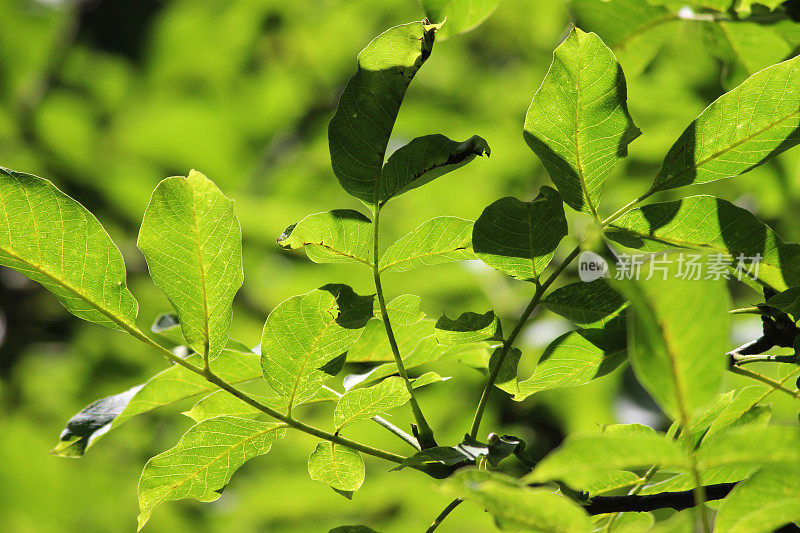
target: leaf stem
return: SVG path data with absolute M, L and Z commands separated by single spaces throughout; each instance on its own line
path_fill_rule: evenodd
M 636 207 L 639 203 L 643 201 L 653 194 L 654 191 L 651 189 L 642 195 L 638 197 L 622 207 L 600 222 L 601 226 L 605 227 L 632 209 Z
M 794 391 L 782 385 L 782 381 L 777 381 L 762 374 L 738 367 L 739 366 L 732 366 L 729 370 L 734 373 L 753 379 L 769 386 L 774 390 L 783 392 L 791 396 L 796 399 L 800 398 L 800 391 Z M 795 356 L 786 356 L 790 358 Z
M 410 404 L 417 427 L 417 436 L 422 450 L 436 446 L 433 431 L 425 418 L 416 398 L 414 390 L 402 360 L 389 317 L 381 282 L 379 264 L 379 229 L 380 207 L 376 206 L 374 211 L 373 228 L 373 276 L 382 319 L 398 371 L 403 380 L 410 395 Z
M 729 314 L 759 314 L 759 315 L 763 314 L 762 310 L 756 306 L 751 306 L 753 307 L 749 307 L 734 309 L 729 311 Z
M 434 520 L 426 531 L 425 533 L 433 533 L 444 520 L 454 509 L 464 501 L 462 499 L 456 498 L 448 504 L 445 508 Z
M 511 333 L 503 343 L 502 350 L 496 363 L 490 373 L 478 403 L 469 434 L 473 438 L 477 438 L 483 414 L 489 398 L 503 363 L 513 344 L 537 306 L 545 292 L 565 269 L 579 254 L 581 250 L 581 243 L 572 250 L 572 251 L 547 279 L 542 283 L 537 282 L 535 291 L 528 305 L 523 312 Z
M 120 326 L 137 339 L 160 352 L 171 361 L 204 378 L 209 382 L 255 408 L 295 429 L 328 441 L 339 444 L 372 456 L 396 463 L 402 463 L 405 457 L 351 440 L 336 434 L 327 432 L 285 415 L 260 402 L 251 396 L 218 377 L 208 369 L 204 369 L 186 361 L 165 348 L 143 333 L 135 326 L 121 322 Z

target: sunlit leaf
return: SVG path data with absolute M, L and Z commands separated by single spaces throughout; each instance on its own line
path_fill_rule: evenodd
M 557 191 L 547 186 L 542 186 L 538 195 L 532 202 L 524 202 L 512 197 L 503 198 L 489 205 L 483 212 L 475 224 L 473 232 L 473 246 L 476 257 L 489 266 L 518 279 L 529 280 L 538 278 L 550 262 L 559 243 L 567 233 L 567 224 L 560 195 Z
M 788 289 L 769 298 L 766 303 L 770 307 L 774 308 L 796 317 L 800 318 L 800 287 L 795 286 Z
M 116 329 L 133 328 L 138 311 L 138 304 L 126 286 L 126 271 L 122 256 L 102 226 L 88 210 L 55 187 L 50 181 L 32 175 L 16 172 L 0 167 L 0 213 L 4 222 L 0 225 L 0 265 L 11 268 L 39 283 L 53 293 L 69 312 L 82 319 Z
M 640 468 L 646 469 L 655 464 L 665 467 L 681 468 L 687 466 L 687 460 L 680 446 L 662 435 L 632 434 L 602 434 L 597 436 L 577 437 L 570 437 L 558 448 L 545 457 L 524 480 L 528 482 L 539 482 L 559 480 L 577 488 L 605 477 L 609 472 L 622 469 L 630 470 Z M 597 460 L 602 457 L 602 461 Z
M 381 320 L 373 319 L 368 322 L 361 337 L 348 350 L 347 361 L 352 362 L 381 362 L 394 361 L 394 356 L 388 341 L 385 326 Z M 406 356 L 425 338 L 433 336 L 435 322 L 431 320 L 423 320 L 410 325 L 392 325 L 395 338 L 401 355 Z
M 748 211 L 725 200 L 703 195 L 687 197 L 679 201 L 651 204 L 630 211 L 615 221 L 607 234 L 609 238 L 625 246 L 649 252 L 655 252 L 678 248 L 700 249 L 730 257 L 728 262 L 742 273 L 736 276 L 756 278 L 778 290 L 783 290 L 791 286 L 800 284 L 800 245 L 786 243 L 769 227 Z
M 139 483 L 139 499 L 140 505 L 139 530 L 145 525 L 155 507 L 163 502 L 189 498 L 208 500 L 210 492 L 223 488 L 237 469 L 250 459 L 268 452 L 273 442 L 283 437 L 285 433 L 285 425 L 234 417 L 216 417 L 195 425 L 184 434 L 176 446 L 150 459 L 143 470 Z
M 311 479 L 325 483 L 339 491 L 352 492 L 358 490 L 364 481 L 365 473 L 365 467 L 361 455 L 356 451 L 341 445 L 326 441 L 318 443 L 308 460 L 308 469 Z
M 566 39 L 555 51 L 550 70 L 534 96 L 525 118 L 524 131 L 525 140 L 542 162 L 567 205 L 578 211 L 586 212 L 596 216 L 604 181 L 618 160 L 627 155 L 627 145 L 640 134 L 627 109 L 627 90 L 624 75 L 613 53 L 597 35 L 574 28 Z
M 409 326 L 416 324 L 425 318 L 425 313 L 420 309 L 421 297 L 409 294 L 405 294 L 394 298 L 386 305 L 389 318 L 392 325 Z M 375 314 L 376 318 L 381 318 L 380 309 L 376 307 Z
M 329 125 L 328 136 L 332 167 L 335 174 L 345 191 L 373 207 L 379 202 L 381 171 L 387 146 L 392 129 L 405 93 L 414 76 L 430 54 L 433 46 L 435 27 L 424 26 L 420 21 L 389 28 L 368 44 L 358 55 L 358 70 L 349 80 L 340 98 L 336 112 Z
M 715 520 L 715 531 L 735 533 L 767 533 L 778 530 L 782 526 L 800 519 L 800 469 L 795 465 L 787 465 L 778 469 L 768 468 L 760 470 L 748 479 L 738 484 L 723 501 Z
M 499 319 L 491 309 L 483 314 L 471 312 L 464 312 L 455 319 L 451 319 L 444 315 L 437 320 L 435 327 L 436 338 L 439 343 L 448 346 L 471 343 L 479 341 L 490 340 L 498 341 L 503 339 L 502 328 Z
M 548 309 L 564 317 L 582 328 L 603 327 L 622 312 L 627 305 L 625 299 L 608 284 L 607 280 L 601 278 L 590 282 L 576 282 L 563 286 L 544 297 L 541 301 Z
M 143 219 L 137 243 L 146 258 L 151 278 L 170 301 L 178 314 L 182 330 L 189 346 L 210 359 L 218 355 L 227 342 L 232 315 L 232 302 L 243 281 L 241 231 L 238 220 L 233 211 L 233 202 L 224 196 L 214 183 L 199 172 L 191 171 L 187 177 L 172 177 L 161 181 L 153 193 Z
M 183 413 L 191 418 L 197 423 L 210 418 L 223 415 L 241 417 L 250 417 L 262 415 L 262 411 L 225 391 L 219 390 L 208 395 L 197 402 L 190 410 Z M 314 397 L 305 403 L 336 402 L 338 398 L 335 393 L 325 388 L 321 388 Z M 250 396 L 261 402 L 277 410 L 281 409 L 284 401 L 280 398 L 272 396 L 268 397 L 251 394 Z
M 327 285 L 321 288 L 299 296 L 292 297 L 278 305 L 269 315 L 263 330 L 261 348 L 263 373 L 268 384 L 281 397 L 288 412 L 294 407 L 312 398 L 329 375 L 321 368 L 344 352 L 357 341 L 373 312 L 373 296 L 358 296 L 347 285 Z
M 503 350 L 502 346 L 495 349 L 490 359 L 487 371 L 491 374 L 499 363 L 500 365 L 494 385 L 500 389 L 515 397 L 519 394 L 518 373 L 518 365 L 523 352 L 516 348 L 510 348 L 500 364 L 500 356 Z
M 479 25 L 490 16 L 501 0 L 418 0 L 425 11 L 426 16 L 432 21 L 438 23 L 444 23 L 443 27 L 437 33 L 437 38 L 443 38 L 470 31 Z
M 319 263 L 343 263 L 356 262 L 371 266 L 373 247 L 373 231 L 371 219 L 356 210 L 341 209 L 327 212 L 312 214 L 286 229 L 277 241 L 281 247 L 289 249 L 305 248 L 305 252 L 312 261 Z
M 614 321 L 605 329 L 581 329 L 564 334 L 557 338 L 546 348 L 532 376 L 518 383 L 519 391 L 513 399 L 520 401 L 537 392 L 549 389 L 582 385 L 611 372 L 627 359 L 627 334 L 625 329 L 614 327 Z
M 738 0 L 736 7 L 736 11 L 742 16 L 746 17 L 752 13 L 753 5 L 755 4 L 763 6 L 767 8 L 771 11 L 775 9 L 787 0 Z
M 390 377 L 377 384 L 366 388 L 355 389 L 345 392 L 337 404 L 334 413 L 334 423 L 337 432 L 347 425 L 358 420 L 370 419 L 374 416 L 382 414 L 394 408 L 405 404 L 411 398 L 402 378 L 398 377 Z
M 725 354 L 728 350 L 730 322 L 728 312 L 730 308 L 729 298 L 724 279 L 694 279 L 690 276 L 681 276 L 676 254 L 666 256 L 666 265 L 656 265 L 652 260 L 642 269 L 638 280 L 616 280 L 615 285 L 630 302 L 632 314 L 628 329 L 628 352 L 637 378 L 663 410 L 673 419 L 685 424 L 696 410 L 714 397 L 720 389 L 726 366 Z
M 380 259 L 380 271 L 394 271 L 399 272 L 411 270 L 416 268 L 475 258 L 472 248 L 472 234 L 473 222 L 455 217 L 443 216 L 428 220 L 408 234 L 394 242 L 386 251 Z
M 683 133 L 667 154 L 649 191 L 660 191 L 691 184 L 699 184 L 739 175 L 752 169 L 800 142 L 800 56 L 767 68 L 756 73 L 734 89 L 715 100 Z
M 800 461 L 800 428 L 785 426 L 753 427 L 746 426 L 731 429 L 717 434 L 705 440 L 700 447 L 697 455 L 700 463 L 706 467 L 719 466 L 763 466 L 767 465 L 796 464 Z
M 451 497 L 457 497 L 477 504 L 494 516 L 501 528 L 516 530 L 528 530 L 571 533 L 591 531 L 591 522 L 583 509 L 574 502 L 566 497 L 546 489 L 526 487 L 513 478 L 497 473 L 472 469 L 463 469 L 452 476 L 440 486 L 440 491 Z
M 476 135 L 465 141 L 459 143 L 439 134 L 435 134 L 416 138 L 390 155 L 381 172 L 378 196 L 381 205 L 385 204 L 389 199 L 421 186 L 472 161 L 477 156 L 490 155 L 490 148 L 484 139 Z
M 146 382 L 121 393 L 98 400 L 86 407 L 70 419 L 62 432 L 59 445 L 53 450 L 55 454 L 68 457 L 79 457 L 100 438 L 138 414 L 148 412 L 158 407 L 169 405 L 190 397 L 218 390 L 216 386 L 207 381 L 203 377 L 181 366 L 175 365 L 153 376 Z M 260 356 L 252 353 L 244 353 L 225 350 L 214 360 L 214 370 L 216 375 L 230 383 L 235 384 L 258 379 L 261 375 Z M 202 363 L 201 356 L 193 355 L 186 360 L 196 365 Z

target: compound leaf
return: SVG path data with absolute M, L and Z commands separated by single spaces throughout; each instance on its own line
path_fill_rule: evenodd
M 305 252 L 312 261 L 319 263 L 346 263 L 355 262 L 372 266 L 373 231 L 371 219 L 356 210 L 341 209 L 327 212 L 312 214 L 286 229 L 277 241 L 280 246 L 287 249 L 305 248 Z
M 176 446 L 150 459 L 145 466 L 139 482 L 139 501 L 140 505 L 139 530 L 145 525 L 155 507 L 163 502 L 189 498 L 195 498 L 207 501 L 214 497 L 211 493 L 223 488 L 228 482 L 235 471 L 251 458 L 265 454 L 270 450 L 272 443 L 285 435 L 285 425 L 265 422 L 243 418 L 222 416 L 209 419 L 191 427 L 181 438 Z
M 381 185 L 381 171 L 389 138 L 406 91 L 414 76 L 431 53 L 436 27 L 413 22 L 388 29 L 368 44 L 358 55 L 358 70 L 349 80 L 341 96 L 335 113 L 329 125 L 328 134 L 331 161 L 334 173 L 345 191 L 370 206 L 377 207 Z
M 653 204 L 634 209 L 614 221 L 606 235 L 614 241 L 628 247 L 650 252 L 664 251 L 678 247 L 682 248 L 701 249 L 729 256 L 733 266 L 739 268 L 742 274 L 754 278 L 780 291 L 800 283 L 800 245 L 784 242 L 774 231 L 748 211 L 721 199 L 705 195 L 687 197 L 678 201 Z
M 613 53 L 597 35 L 574 28 L 565 41 L 555 50 L 552 65 L 541 86 L 534 95 L 525 119 L 524 136 L 528 144 L 541 160 L 567 205 L 578 211 L 586 212 L 596 216 L 604 181 L 618 160 L 627 155 L 627 145 L 640 134 L 627 109 L 627 92 L 624 74 Z
M 97 219 L 80 204 L 59 190 L 48 180 L 0 167 L 0 265 L 13 269 L 42 285 L 54 295 L 70 313 L 82 319 L 119 330 L 133 330 L 139 304 L 127 288 L 125 265 L 121 254 Z
M 389 247 L 380 259 L 380 271 L 400 272 L 410 270 L 424 266 L 428 266 L 463 260 L 474 259 L 474 254 L 472 250 L 472 221 L 450 216 L 443 216 L 428 220 L 408 234 L 398 240 Z
M 705 109 L 685 131 L 668 152 L 650 190 L 651 193 L 691 184 L 699 184 L 736 176 L 757 167 L 778 154 L 800 143 L 800 56 L 756 72 L 736 88 L 721 96 Z
M 337 491 L 354 492 L 360 488 L 365 478 L 365 466 L 362 457 L 358 452 L 347 447 L 330 442 L 326 441 L 317 444 L 316 448 L 309 457 L 308 464 L 308 469 L 311 479 L 325 483 Z
M 615 285 L 630 302 L 632 314 L 628 329 L 629 340 L 628 351 L 637 378 L 663 410 L 674 420 L 687 424 L 694 412 L 712 399 L 719 390 L 725 370 L 725 360 L 729 339 L 729 296 L 723 279 L 694 279 L 678 275 L 679 263 L 674 255 L 668 257 L 666 271 L 658 272 L 652 261 L 646 264 L 638 280 L 617 280 Z
M 539 195 L 532 202 L 524 202 L 512 197 L 505 197 L 493 203 L 486 208 L 474 225 L 472 240 L 475 256 L 489 266 L 518 279 L 527 280 L 537 279 L 552 259 L 556 248 L 567 232 L 567 225 L 560 194 L 555 189 L 545 186 L 540 189 Z
M 268 317 L 263 330 L 261 346 L 263 374 L 268 384 L 284 402 L 287 412 L 291 412 L 292 407 L 308 401 L 316 394 L 322 383 L 330 375 L 321 369 L 344 352 L 357 341 L 373 312 L 373 296 L 359 296 L 348 286 L 331 284 L 305 294 L 287 299 L 276 307 Z
M 355 421 L 368 419 L 386 412 L 391 409 L 404 405 L 411 398 L 402 378 L 398 377 L 390 377 L 371 387 L 348 390 L 340 399 L 334 411 L 334 423 L 337 433 L 345 426 Z
M 137 244 L 145 256 L 151 277 L 176 310 L 184 336 L 190 347 L 211 359 L 219 354 L 227 342 L 232 315 L 232 302 L 243 281 L 241 229 L 233 210 L 233 203 L 204 175 L 194 170 L 186 177 L 170 177 L 160 182 L 153 193 L 144 215 Z

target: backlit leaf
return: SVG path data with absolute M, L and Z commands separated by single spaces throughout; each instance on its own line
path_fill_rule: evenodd
M 609 285 L 607 281 L 601 278 L 590 282 L 577 282 L 566 285 L 557 289 L 543 298 L 541 303 L 554 312 L 566 318 L 575 324 L 584 328 L 603 327 L 622 312 L 627 305 L 625 299 Z
M 503 340 L 502 329 L 499 319 L 492 310 L 482 314 L 471 312 L 464 312 L 455 319 L 451 319 L 445 315 L 438 319 L 435 326 L 437 342 L 446 346 L 451 346 L 487 340 Z
M 432 21 L 438 23 L 444 23 L 443 27 L 437 33 L 437 38 L 443 38 L 470 31 L 479 25 L 490 16 L 501 0 L 419 0 L 425 11 L 426 16 Z
M 337 433 L 346 425 L 358 420 L 370 419 L 374 416 L 382 414 L 396 407 L 403 405 L 409 400 L 410 396 L 402 377 L 390 377 L 371 387 L 350 390 L 344 393 L 337 404 L 334 413 L 334 423 Z
M 289 249 L 305 248 L 306 253 L 311 260 L 318 263 L 343 263 L 356 262 L 371 266 L 373 230 L 371 220 L 356 210 L 342 209 L 310 215 L 286 229 L 277 241 L 281 247 Z
M 365 467 L 361 455 L 356 451 L 341 445 L 326 441 L 318 443 L 308 460 L 308 469 L 311 479 L 325 483 L 339 491 L 351 492 L 359 489 L 364 481 L 365 473 Z
M 472 234 L 473 222 L 456 217 L 442 216 L 427 221 L 408 234 L 394 242 L 384 253 L 380 260 L 380 271 L 400 272 L 422 267 L 475 258 L 472 249 Z
M 715 531 L 735 533 L 767 533 L 778 530 L 782 526 L 800 519 L 800 469 L 795 465 L 786 465 L 778 469 L 770 468 L 761 469 L 748 479 L 738 484 L 723 501 L 715 520 Z
M 419 322 L 425 318 L 425 313 L 420 309 L 421 297 L 409 294 L 405 294 L 394 298 L 386 305 L 389 318 L 392 325 L 405 326 L 410 326 Z M 380 308 L 376 307 L 375 314 L 376 318 L 381 318 Z

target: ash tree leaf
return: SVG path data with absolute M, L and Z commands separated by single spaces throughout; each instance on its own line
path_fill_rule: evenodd
M 519 394 L 518 373 L 518 365 L 523 352 L 516 348 L 510 348 L 501 364 L 499 360 L 503 349 L 502 345 L 495 349 L 490 358 L 488 372 L 491 374 L 499 363 L 500 367 L 494 386 L 513 396 Z
M 436 338 L 439 343 L 446 346 L 451 346 L 487 340 L 499 341 L 503 339 L 501 322 L 492 309 L 483 314 L 471 312 L 464 312 L 455 319 L 451 319 L 444 315 L 437 320 L 435 327 Z
M 476 257 L 489 266 L 517 279 L 528 280 L 537 279 L 551 261 L 555 251 L 562 238 L 567 235 L 567 225 L 561 197 L 555 189 L 543 185 L 536 199 L 530 202 L 524 202 L 512 197 L 505 197 L 489 205 L 482 213 L 474 225 L 472 241 Z
M 385 327 L 382 321 L 377 319 L 372 319 L 367 324 L 363 333 L 357 342 L 349 348 L 347 358 L 348 362 L 381 362 L 394 361 L 394 356 L 388 341 Z M 394 334 L 401 354 L 409 354 L 425 337 L 431 337 L 434 333 L 434 320 L 423 320 L 411 325 L 393 325 Z
M 349 80 L 341 96 L 335 113 L 329 125 L 328 134 L 331 161 L 334 173 L 345 191 L 370 206 L 376 207 L 379 199 L 381 172 L 390 135 L 405 93 L 413 78 L 430 54 L 433 46 L 435 27 L 413 22 L 388 29 L 368 44 L 358 55 L 358 70 Z
M 669 151 L 649 191 L 651 193 L 692 184 L 699 184 L 736 176 L 751 170 L 784 151 L 800 143 L 800 56 L 756 72 L 736 88 L 722 95 L 705 109 L 687 128 Z
M 427 221 L 392 244 L 384 253 L 380 260 L 379 267 L 381 271 L 402 272 L 425 266 L 429 266 L 457 261 L 474 259 L 474 254 L 472 250 L 472 233 L 473 221 L 449 216 L 441 216 Z
M 555 50 L 552 64 L 541 86 L 534 95 L 525 119 L 524 132 L 525 140 L 542 162 L 567 205 L 578 211 L 588 212 L 596 218 L 604 181 L 618 160 L 627 155 L 627 145 L 640 134 L 627 109 L 627 92 L 624 74 L 613 53 L 597 35 L 574 28 L 565 41 Z
M 144 216 L 137 243 L 146 258 L 151 278 L 170 301 L 177 313 L 184 336 L 190 347 L 211 359 L 219 354 L 227 342 L 232 315 L 232 302 L 243 281 L 241 229 L 233 210 L 233 202 L 224 196 L 214 183 L 194 169 L 187 177 L 171 177 L 160 182 L 153 193 Z
M 700 464 L 706 468 L 726 466 L 736 466 L 753 467 L 773 465 L 796 465 L 800 460 L 800 428 L 785 426 L 772 426 L 762 427 L 742 426 L 717 433 L 712 437 L 704 440 L 699 449 L 697 455 Z
M 235 471 L 251 458 L 265 454 L 270 450 L 272 443 L 285 436 L 285 425 L 264 422 L 242 418 L 221 416 L 210 419 L 191 427 L 181 438 L 176 446 L 150 459 L 145 466 L 139 482 L 139 501 L 140 505 L 139 530 L 143 527 L 149 519 L 154 508 L 163 502 L 192 498 L 208 501 L 214 497 L 211 493 L 225 487 Z
M 590 282 L 577 282 L 566 285 L 557 289 L 543 298 L 540 302 L 549 309 L 583 328 L 605 327 L 626 308 L 627 302 L 617 291 L 613 289 L 605 279 L 601 278 Z
M 347 285 L 327 285 L 319 289 L 286 300 L 277 306 L 268 317 L 263 330 L 261 346 L 263 375 L 268 384 L 284 402 L 287 414 L 292 408 L 309 400 L 316 394 L 322 383 L 329 375 L 322 368 L 343 353 L 357 341 L 373 313 L 373 296 L 359 296 Z
M 442 28 L 437 32 L 437 38 L 447 39 L 448 37 L 467 32 L 477 27 L 492 14 L 501 0 L 418 0 L 425 12 L 426 17 L 432 21 L 443 24 Z
M 514 478 L 498 473 L 473 469 L 462 469 L 445 481 L 440 487 L 440 491 L 448 496 L 464 499 L 480 506 L 494 516 L 501 529 L 533 531 L 545 531 L 557 533 L 580 533 L 592 531 L 591 521 L 584 510 L 569 498 L 546 489 L 527 487 Z
M 477 156 L 490 155 L 490 148 L 484 139 L 476 135 L 463 142 L 454 141 L 441 134 L 435 134 L 416 138 L 391 154 L 382 169 L 378 193 L 380 205 L 383 205 L 392 198 L 415 188 L 420 187 L 441 176 L 469 163 Z
M 676 14 L 658 5 L 652 0 L 573 0 L 572 4 L 577 20 L 577 26 L 597 33 L 607 45 L 611 47 L 625 68 L 625 72 L 630 76 L 640 73 L 652 60 L 666 40 L 675 34 L 680 19 Z M 688 2 L 680 2 L 684 5 Z
M 410 395 L 402 378 L 398 377 L 390 377 L 377 384 L 366 388 L 355 389 L 347 391 L 339 400 L 334 411 L 334 423 L 337 433 L 350 423 L 371 418 L 403 405 L 410 400 Z
M 17 271 L 48 289 L 68 311 L 79 318 L 115 329 L 131 331 L 136 328 L 134 324 L 138 311 L 138 303 L 127 288 L 125 265 L 121 254 L 97 219 L 80 204 L 55 187 L 50 181 L 28 174 L 17 172 L 0 167 L 0 264 Z
M 121 393 L 98 400 L 83 409 L 69 420 L 61 434 L 59 443 L 51 453 L 66 457 L 79 457 L 100 438 L 137 415 L 148 412 L 159 407 L 173 404 L 184 399 L 218 390 L 218 388 L 197 374 L 175 364 L 150 378 L 146 383 L 138 385 Z M 215 360 L 214 370 L 216 375 L 229 383 L 236 384 L 258 379 L 262 373 L 259 355 L 225 350 Z M 195 353 L 186 360 L 192 364 L 202 365 L 202 358 Z
M 777 309 L 794 317 L 800 317 L 800 287 L 794 286 L 767 299 L 766 305 L 775 309 Z
M 406 294 L 394 298 L 386 305 L 389 319 L 393 325 L 406 326 L 410 326 L 418 323 L 426 317 L 425 313 L 420 309 L 421 301 L 421 296 Z M 375 312 L 375 317 L 381 319 L 381 314 L 380 309 L 376 305 Z
M 526 483 L 558 480 L 574 487 L 580 487 L 606 478 L 609 473 L 618 470 L 646 469 L 655 464 L 665 467 L 684 468 L 688 464 L 681 446 L 660 434 L 638 434 L 628 433 L 604 434 L 595 436 L 580 436 L 570 437 L 558 448 L 541 460 L 530 474 L 523 479 Z
M 769 227 L 748 211 L 721 199 L 705 195 L 687 197 L 679 201 L 651 204 L 630 211 L 613 222 L 606 234 L 608 238 L 627 247 L 639 249 L 649 253 L 678 248 L 699 249 L 730 256 L 735 267 L 742 261 L 742 275 L 756 276 L 758 280 L 780 291 L 800 283 L 800 245 L 785 242 Z
M 308 464 L 308 469 L 311 479 L 328 484 L 337 491 L 348 492 L 353 492 L 359 489 L 363 483 L 365 476 L 365 467 L 362 456 L 356 451 L 344 446 L 330 442 L 326 441 L 317 444 L 316 448 L 309 457 Z
M 693 279 L 688 276 L 679 276 L 680 263 L 673 254 L 666 257 L 666 270 L 662 271 L 650 261 L 642 269 L 639 280 L 617 280 L 615 285 L 630 302 L 632 313 L 628 327 L 628 350 L 634 371 L 640 382 L 667 415 L 685 425 L 696 410 L 712 399 L 719 391 L 726 368 L 725 354 L 728 350 L 730 322 L 728 312 L 730 308 L 729 297 L 724 279 Z
M 783 525 L 800 520 L 800 469 L 795 465 L 787 465 L 780 468 L 763 468 L 748 479 L 738 484 L 728 496 L 724 499 L 715 519 L 715 531 L 735 533 L 767 533 L 778 530 Z
M 514 400 L 521 401 L 538 391 L 588 384 L 593 380 L 608 374 L 624 362 L 627 357 L 627 335 L 623 319 L 609 323 L 606 328 L 581 329 L 566 333 L 555 339 L 544 351 L 533 374 L 529 378 L 519 382 Z M 616 327 L 615 322 L 620 322 L 623 328 Z
M 757 405 L 773 390 L 761 385 L 756 385 L 742 388 L 738 391 L 730 404 L 717 415 L 710 425 L 703 438 L 706 439 L 719 432 L 738 425 L 747 421 L 748 417 L 754 413 L 762 410 L 764 406 Z
M 276 242 L 285 249 L 296 249 L 303 248 L 310 259 L 317 263 L 361 263 L 371 267 L 373 242 L 373 230 L 371 220 L 357 210 L 342 209 L 310 215 L 286 229 Z

